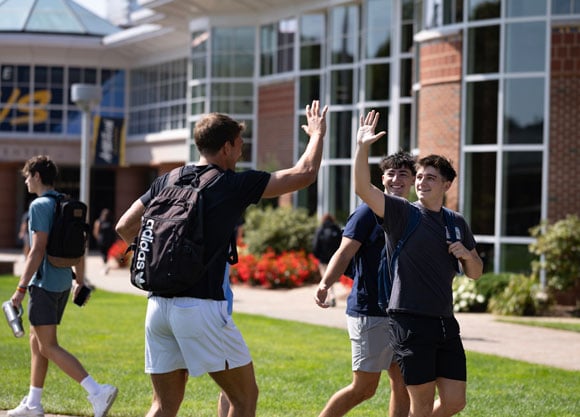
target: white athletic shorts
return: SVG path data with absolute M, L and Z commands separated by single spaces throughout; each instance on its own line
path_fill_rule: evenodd
M 377 372 L 389 369 L 393 359 L 393 351 L 390 341 L 390 336 L 387 317 L 366 316 L 356 317 L 347 315 L 347 326 L 351 342 L 352 356 L 352 371 Z
M 215 372 L 244 366 L 251 362 L 251 357 L 247 346 L 227 310 L 227 301 L 210 300 L 187 297 L 166 298 L 154 296 L 149 298 L 145 324 L 145 372 L 151 374 L 167 373 L 179 369 L 187 369 L 190 376 L 197 376 L 210 372 Z

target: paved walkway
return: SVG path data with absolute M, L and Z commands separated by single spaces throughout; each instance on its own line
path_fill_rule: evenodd
M 465 350 L 495 355 L 569 370 L 580 371 L 580 333 L 532 327 L 498 322 L 492 315 L 477 313 L 458 313 L 457 318 L 460 323 Z M 339 295 L 337 306 L 333 308 L 322 309 L 315 305 L 313 298 L 315 287 L 311 286 L 290 290 L 271 290 L 259 289 L 242 286 L 234 286 L 234 311 L 267 316 L 280 319 L 285 319 L 326 326 L 346 329 L 345 314 L 345 292 Z M 144 292 L 132 286 L 129 281 L 128 270 L 112 268 L 108 274 L 104 274 L 101 259 L 95 255 L 90 255 L 87 262 L 88 278 L 97 289 L 134 294 L 145 296 Z M 15 264 L 15 274 L 21 273 L 22 265 L 21 258 L 16 253 L 0 253 L 0 260 L 18 260 Z M 572 318 L 557 318 L 558 321 L 567 320 L 578 323 L 580 319 Z M 551 318 L 533 318 L 537 320 L 555 320 Z M 0 417 L 6 416 L 5 411 L 0 411 Z

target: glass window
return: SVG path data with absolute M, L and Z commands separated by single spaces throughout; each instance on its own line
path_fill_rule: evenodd
M 400 105 L 399 122 L 399 143 L 398 148 L 407 151 L 411 150 L 411 103 L 405 103 Z
M 468 12 L 470 20 L 479 20 L 499 18 L 500 16 L 501 4 L 500 0 L 468 0 Z
M 354 5 L 339 6 L 332 9 L 330 14 L 331 24 L 331 33 L 330 38 L 331 46 L 331 64 L 351 63 L 355 61 L 356 55 L 356 47 L 358 40 L 357 34 L 358 26 L 358 6 Z
M 490 73 L 497 73 L 499 70 L 499 43 L 500 35 L 499 26 L 490 26 L 471 28 L 468 31 L 467 74 Z
M 505 81 L 504 128 L 504 143 L 517 144 L 539 144 L 543 142 L 544 114 L 544 78 L 531 78 L 529 79 L 508 79 Z
M 368 65 L 364 66 L 365 74 L 365 100 L 370 101 L 385 101 L 390 99 L 390 65 L 385 63 L 380 64 Z
M 547 4 L 547 0 L 510 0 L 506 2 L 507 12 L 507 17 L 534 16 L 541 16 L 545 15 L 546 11 Z
M 443 24 L 445 25 L 463 22 L 463 4 L 464 0 L 443 0 Z
M 544 71 L 545 63 L 545 49 L 546 31 L 545 22 L 528 22 L 526 23 L 512 23 L 507 25 L 506 30 L 506 51 L 505 55 L 506 63 L 506 72 Z
M 262 26 L 260 32 L 260 75 L 270 75 L 274 73 L 274 55 L 275 49 L 274 45 L 275 35 L 274 24 L 269 24 L 271 25 Z
M 316 69 L 321 68 L 323 53 L 323 44 L 325 37 L 325 15 L 320 13 L 318 14 L 308 14 L 301 17 L 300 24 L 300 40 L 301 44 L 300 53 L 300 68 L 304 70 L 309 69 Z
M 485 153 L 466 153 L 465 158 L 465 185 L 463 188 L 466 194 L 465 199 L 464 214 L 474 234 L 485 235 L 494 235 L 496 183 L 496 173 L 497 165 L 495 152 L 487 152 Z
M 353 140 L 352 123 L 352 111 L 338 111 L 330 114 L 330 132 L 328 144 L 329 148 L 329 158 L 351 158 L 351 145 Z
M 278 26 L 277 47 L 277 72 L 280 73 L 292 71 L 294 67 L 294 45 L 297 28 L 297 23 L 296 19 L 287 19 L 279 22 Z
M 331 104 L 352 104 L 354 99 L 353 94 L 354 94 L 353 77 L 353 70 L 348 69 L 346 70 L 336 70 L 331 72 L 331 84 L 330 88 L 331 100 Z
M 380 115 L 378 123 L 376 128 L 376 132 L 384 131 L 389 132 L 388 126 L 389 118 L 389 107 L 369 107 L 364 110 L 364 115 L 368 114 L 372 110 L 376 110 Z M 370 156 L 377 156 L 381 157 L 388 154 L 388 140 L 386 135 L 384 137 L 373 143 L 370 148 L 369 153 Z M 354 142 L 355 138 L 352 139 Z
M 401 79 L 400 84 L 400 97 L 412 97 L 412 65 L 413 63 L 411 58 L 405 58 L 400 60 L 400 75 Z
M 413 45 L 414 23 L 414 4 L 412 0 L 403 0 L 401 7 L 402 8 L 401 12 L 402 16 L 401 27 L 401 52 L 411 52 Z
M 351 169 L 350 165 L 331 165 L 328 170 L 329 172 L 328 211 L 334 214 L 337 221 L 344 224 L 350 212 L 350 199 L 351 187 L 350 180 L 351 176 L 350 173 Z
M 467 84 L 466 109 L 466 144 L 497 144 L 497 138 L 498 87 L 498 81 L 492 80 L 491 81 L 473 82 Z
M 531 270 L 530 266 L 535 257 L 529 252 L 528 245 L 524 244 L 501 244 L 501 254 L 500 271 L 516 273 L 529 274 Z
M 580 13 L 580 0 L 552 0 L 552 14 L 563 14 Z
M 254 70 L 254 37 L 255 29 L 252 27 L 239 27 L 235 28 L 214 28 L 212 31 L 213 36 L 212 51 L 212 75 L 216 77 L 252 77 Z
M 320 84 L 320 75 L 311 75 L 309 76 L 302 76 L 300 79 L 300 85 L 299 89 L 300 93 L 299 98 L 299 108 L 305 108 L 305 106 L 311 104 L 313 99 L 317 99 L 321 97 Z
M 495 259 L 494 250 L 494 244 L 479 243 L 476 245 L 476 249 L 479 255 L 483 262 L 483 273 L 493 272 L 494 270 Z
M 507 236 L 529 236 L 529 228 L 539 224 L 541 216 L 542 170 L 542 152 L 535 152 L 514 151 L 504 153 L 503 164 L 503 186 L 501 199 L 502 205 L 501 234 Z
M 390 36 L 392 28 L 392 18 L 391 13 L 392 7 L 391 0 L 368 0 L 366 10 L 366 20 L 365 43 L 366 44 L 365 57 L 370 58 L 386 57 L 390 56 Z

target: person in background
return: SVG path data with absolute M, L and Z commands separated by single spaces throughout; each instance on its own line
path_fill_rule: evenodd
M 70 295 L 73 278 L 77 282 L 73 292 L 77 295 L 84 283 L 84 260 L 74 267 L 76 274 L 69 267 L 61 268 L 53 266 L 46 257 L 46 248 L 50 231 L 52 226 L 55 200 L 47 195 L 58 195 L 54 188 L 54 182 L 58 172 L 55 164 L 48 156 L 36 156 L 27 161 L 22 171 L 29 192 L 38 196 L 29 206 L 29 233 L 31 237 L 31 249 L 26 259 L 23 272 L 11 300 L 16 309 L 20 307 L 28 291 L 30 295 L 28 310 L 30 329 L 31 370 L 29 392 L 17 407 L 7 412 L 9 417 L 44 417 L 44 412 L 41 401 L 49 364 L 52 362 L 87 391 L 88 399 L 94 408 L 94 417 L 105 417 L 116 398 L 118 389 L 111 385 L 97 383 L 87 372 L 78 359 L 59 345 L 57 334 L 57 327 L 60 323 Z
M 356 193 L 382 221 L 382 225 L 387 237 L 387 245 L 392 252 L 403 232 L 411 209 L 420 211 L 420 222 L 403 247 L 392 277 L 392 288 L 387 310 L 395 355 L 400 367 L 410 398 L 410 417 L 449 417 L 461 411 L 466 405 L 466 360 L 458 323 L 453 314 L 452 282 L 456 275 L 459 262 L 465 275 L 472 279 L 478 279 L 482 275 L 483 264 L 476 250 L 476 242 L 466 220 L 458 213 L 452 213 L 458 240 L 451 242 L 442 208 L 445 195 L 456 176 L 456 172 L 448 159 L 438 155 L 429 155 L 418 160 L 415 184 L 418 201 L 414 203 L 383 193 L 371 183 L 368 162 L 369 146 L 387 133 L 375 133 L 379 114 L 372 110 L 365 118 L 361 114 L 355 153 L 354 172 Z M 440 396 L 435 402 L 436 390 Z
M 347 326 L 351 341 L 353 378 L 351 384 L 336 392 L 328 401 L 319 417 L 340 417 L 362 402 L 374 396 L 383 370 L 388 370 L 391 389 L 389 412 L 389 417 L 407 417 L 409 410 L 409 400 L 399 367 L 393 360 L 393 350 L 391 346 L 387 314 L 378 306 L 378 273 L 380 258 L 385 242 L 383 231 L 371 209 L 364 203 L 353 211 L 347 221 L 339 248 L 330 260 L 329 265 L 315 293 L 315 303 L 323 308 L 327 307 L 328 288 L 337 281 L 351 262 L 353 266 L 353 287 L 347 299 Z M 399 152 L 383 158 L 379 164 L 385 193 L 407 199 L 415 176 L 414 158 L 405 152 Z
M 18 237 L 22 243 L 23 255 L 25 259 L 27 257 L 30 250 L 30 237 L 28 231 L 28 220 L 29 214 L 28 210 L 22 214 L 20 223 Z
M 103 208 L 100 213 L 99 217 L 94 222 L 92 234 L 95 239 L 104 264 L 104 273 L 107 274 L 109 270 L 108 259 L 109 250 L 117 239 L 116 233 L 114 229 L 114 219 L 111 210 L 107 208 Z
M 330 213 L 327 213 L 322 217 L 321 224 L 316 231 L 313 240 L 313 254 L 319 261 L 318 266 L 320 277 L 324 277 L 329 262 L 332 256 L 339 247 L 341 243 L 342 231 L 335 219 Z M 331 284 L 328 288 L 328 292 L 331 296 L 328 301 L 329 305 L 333 307 L 336 306 L 336 297 Z
M 256 204 L 262 198 L 272 198 L 307 187 L 316 180 L 321 161 L 326 124 L 327 106 L 322 109 L 316 99 L 305 110 L 307 125 L 301 126 L 310 138 L 305 151 L 293 167 L 269 173 L 255 170 L 236 171 L 236 163 L 242 155 L 244 125 L 221 113 L 211 113 L 197 120 L 194 131 L 194 140 L 200 155 L 198 163 L 184 166 L 184 175 L 201 172 L 210 165 L 223 172 L 222 176 L 204 191 L 204 222 L 213 232 L 205 235 L 205 248 L 208 253 L 219 253 L 220 257 L 210 266 L 201 280 L 175 297 L 165 297 L 152 293 L 149 297 L 145 324 L 146 372 L 150 374 L 153 390 L 153 401 L 147 417 L 176 417 L 183 399 L 188 376 L 198 376 L 207 373 L 222 390 L 225 404 L 218 403 L 218 414 L 227 409 L 228 417 L 254 417 L 256 412 L 258 392 L 252 360 L 247 346 L 228 311 L 227 297 L 224 293 L 224 273 L 228 252 L 228 245 L 245 210 L 251 204 Z M 168 175 L 166 174 L 155 180 L 150 188 L 141 198 L 137 199 L 118 221 L 116 230 L 126 243 L 131 243 L 140 230 L 141 217 L 150 201 L 167 185 Z

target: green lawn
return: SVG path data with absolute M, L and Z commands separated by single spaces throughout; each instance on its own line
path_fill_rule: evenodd
M 580 319 L 576 319 L 574 322 L 566 321 L 554 321 L 536 320 L 532 318 L 508 317 L 496 319 L 501 322 L 514 324 L 523 325 L 534 327 L 550 328 L 552 329 L 570 331 L 580 333 Z
M 257 415 L 267 417 L 316 416 L 333 393 L 350 382 L 350 344 L 345 330 L 330 328 L 236 313 L 235 320 L 244 335 L 254 359 L 260 394 Z M 120 390 L 119 397 L 108 415 L 114 417 L 144 416 L 150 404 L 151 390 L 148 376 L 143 373 L 143 327 L 146 302 L 145 297 L 96 291 L 87 306 L 80 308 L 73 304 L 69 305 L 59 332 L 60 344 L 77 356 L 97 381 L 116 384 Z M 461 416 L 534 417 L 570 417 L 580 415 L 580 372 L 565 371 L 553 368 L 468 352 L 468 404 Z M 0 365 L 3 375 L 0 379 L 0 409 L 7 409 L 15 406 L 27 392 L 29 383 L 29 351 L 26 338 L 15 339 L 6 324 L 0 326 Z M 84 390 L 51 364 L 42 402 L 47 413 L 92 416 Z M 218 389 L 208 376 L 190 379 L 180 416 L 215 417 Z M 348 416 L 367 417 L 385 417 L 388 406 L 388 381 L 384 377 L 376 396 L 353 410 Z M 16 284 L 15 277 L 0 277 L 0 300 L 8 300 Z

